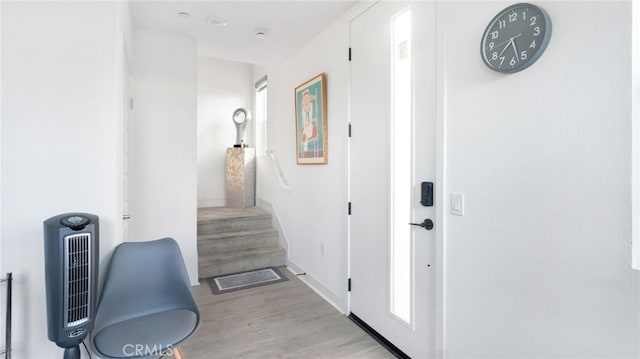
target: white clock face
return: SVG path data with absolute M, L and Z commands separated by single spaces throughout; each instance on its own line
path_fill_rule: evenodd
M 481 44 L 481 53 L 484 63 L 493 70 L 505 73 L 512 73 L 525 69 L 535 62 L 545 50 L 551 35 L 551 22 L 545 11 L 535 5 L 524 3 L 520 3 L 508 7 L 499 13 L 489 24 L 484 32 Z

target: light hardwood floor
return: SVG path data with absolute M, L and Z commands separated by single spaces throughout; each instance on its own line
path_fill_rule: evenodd
M 193 288 L 200 309 L 201 321 L 199 328 L 181 347 L 187 359 L 296 358 L 394 358 L 391 354 L 346 317 L 320 297 L 284 267 L 282 271 L 288 277 L 289 281 L 218 295 L 212 294 L 206 281 L 202 280 L 199 286 Z

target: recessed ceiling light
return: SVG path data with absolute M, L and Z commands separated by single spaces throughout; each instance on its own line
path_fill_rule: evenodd
M 261 39 L 265 38 L 269 33 L 269 30 L 265 28 L 256 28 L 255 30 L 255 34 L 256 38 Z
M 185 11 L 179 11 L 178 14 L 179 17 L 183 18 L 187 18 L 191 17 L 191 14 L 189 12 Z
M 225 19 L 215 16 L 211 16 L 207 18 L 207 23 L 211 25 L 222 27 L 224 27 L 228 25 L 228 23 Z

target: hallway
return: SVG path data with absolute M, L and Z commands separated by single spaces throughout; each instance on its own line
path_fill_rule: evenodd
M 290 272 L 284 269 L 289 281 L 218 295 L 213 295 L 206 280 L 201 280 L 200 285 L 193 288 L 201 313 L 201 321 L 199 329 L 181 348 L 188 359 L 230 358 L 241 359 L 258 358 L 262 359 L 275 358 L 394 358 L 391 354 L 346 317 L 340 313 Z

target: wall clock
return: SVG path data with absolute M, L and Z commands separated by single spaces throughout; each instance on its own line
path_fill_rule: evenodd
M 499 12 L 491 21 L 485 30 L 481 42 L 481 55 L 484 62 L 492 70 L 504 73 L 512 73 L 520 71 L 532 65 L 543 53 L 551 37 L 551 22 L 547 13 L 541 8 L 532 4 L 524 3 L 519 3 L 510 6 Z

